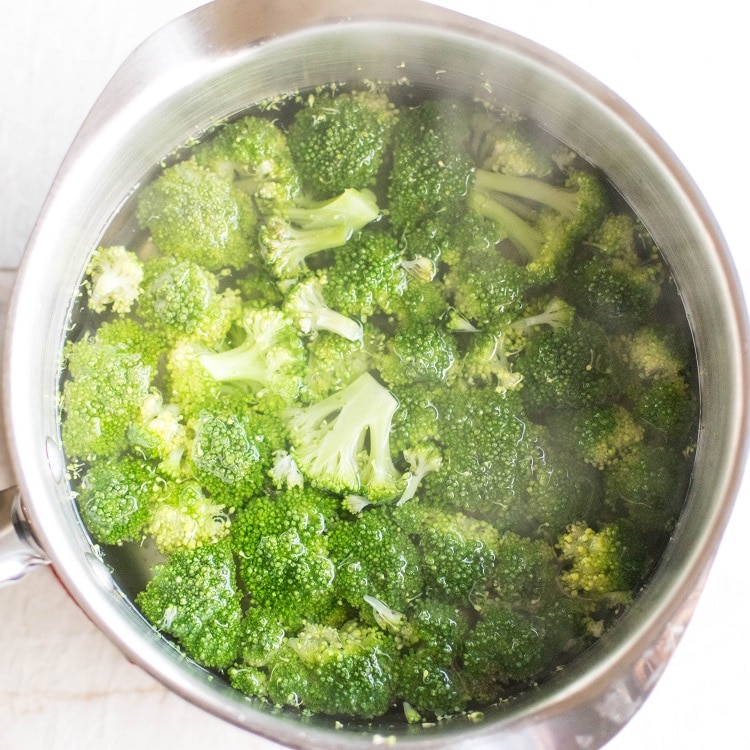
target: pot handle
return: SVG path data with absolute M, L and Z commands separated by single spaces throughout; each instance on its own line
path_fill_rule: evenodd
M 50 561 L 46 557 L 34 538 L 24 511 L 22 498 L 16 487 L 11 487 L 0 492 L 0 587 L 18 581 L 34 568 L 43 565 L 48 565 Z

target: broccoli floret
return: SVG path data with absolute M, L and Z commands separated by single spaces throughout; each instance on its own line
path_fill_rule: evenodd
M 350 341 L 362 341 L 363 335 L 362 324 L 357 320 L 348 317 L 328 307 L 323 296 L 323 282 L 318 278 L 311 278 L 297 284 L 288 291 L 284 303 L 284 310 L 287 315 L 296 322 L 302 334 L 315 336 L 321 330 L 331 331 Z
M 514 343 L 511 339 L 509 348 L 509 337 L 505 330 L 497 334 L 477 331 L 471 334 L 464 356 L 461 361 L 461 372 L 469 383 L 490 384 L 500 393 L 517 390 L 522 386 L 523 376 L 515 370 L 512 358 L 518 352 L 513 349 Z
M 121 347 L 140 355 L 144 364 L 152 368 L 155 373 L 159 366 L 161 356 L 164 350 L 164 340 L 158 332 L 145 326 L 139 321 L 130 317 L 117 317 L 110 320 L 104 320 L 96 330 L 96 341 L 102 345 Z
M 614 463 L 643 441 L 644 431 L 629 410 L 619 404 L 580 412 L 573 415 L 572 422 L 568 421 L 570 439 L 580 454 L 584 461 L 597 468 L 601 469 Z
M 145 263 L 143 287 L 136 312 L 148 325 L 159 332 L 166 341 L 172 342 L 180 338 L 189 336 L 209 344 L 220 344 L 226 337 L 232 325 L 240 315 L 241 305 L 238 293 L 229 289 L 218 292 L 219 280 L 216 275 L 191 260 L 179 261 L 170 256 L 156 256 Z
M 399 328 L 389 340 L 384 353 L 376 359 L 375 365 L 378 369 L 384 382 L 393 387 L 416 382 L 434 384 L 447 383 L 455 371 L 454 366 L 457 356 L 456 348 L 452 334 L 443 327 L 428 323 L 416 322 Z
M 425 493 L 436 505 L 449 507 L 462 512 L 477 512 L 496 519 L 505 517 L 522 496 L 522 489 L 528 481 L 535 452 L 535 445 L 527 426 L 527 420 L 516 392 L 501 393 L 470 387 L 455 386 L 435 396 L 440 421 L 439 444 L 443 457 L 442 470 L 426 475 L 423 484 Z
M 407 271 L 406 283 L 399 298 L 388 307 L 401 325 L 407 325 L 411 323 L 426 323 L 436 325 L 449 318 L 450 307 L 448 303 L 446 290 L 441 282 L 419 280 Z
M 393 161 L 388 184 L 388 219 L 399 232 L 408 231 L 429 217 L 445 213 L 447 221 L 462 212 L 470 187 L 474 165 L 463 144 L 467 124 L 462 112 L 456 108 L 434 101 L 427 101 L 412 108 L 402 110 L 394 130 Z
M 289 422 L 291 441 L 294 447 L 294 457 L 303 473 L 316 485 L 334 492 L 364 494 L 374 501 L 392 499 L 398 495 L 402 477 L 393 464 L 390 445 L 390 427 L 398 403 L 392 394 L 375 380 L 369 373 L 364 373 L 345 388 L 314 404 L 290 409 Z
M 306 188 L 315 194 L 325 197 L 332 196 L 348 188 L 362 189 L 374 186 L 386 153 L 397 114 L 396 109 L 384 93 L 373 91 L 357 91 L 334 94 L 328 91 L 309 98 L 305 104 L 295 115 L 289 129 L 288 141 L 291 152 Z
M 142 355 L 123 344 L 106 344 L 87 334 L 81 341 L 66 344 L 64 352 L 69 378 L 63 383 L 61 408 L 62 414 L 62 437 L 68 457 L 85 459 L 94 455 L 113 455 L 127 447 L 127 435 L 130 424 L 138 419 L 142 405 L 150 393 L 150 383 L 153 376 L 153 366 L 145 363 Z
M 267 392 L 291 401 L 297 396 L 301 387 L 306 358 L 304 347 L 291 320 L 276 308 L 250 309 L 243 314 L 241 322 L 245 337 L 241 344 L 231 349 L 199 355 L 199 361 L 216 381 L 247 384 L 255 393 Z
M 299 199 L 283 207 L 281 211 L 266 218 L 260 229 L 260 241 L 266 262 L 275 275 L 282 279 L 292 279 L 309 271 L 305 260 L 311 255 L 346 245 L 352 235 L 378 218 L 380 213 L 375 194 L 368 190 L 345 189 L 340 195 L 325 201 L 315 201 Z
M 607 209 L 606 195 L 598 178 L 589 171 L 574 170 L 569 173 L 564 188 L 539 179 L 492 172 L 479 169 L 476 173 L 470 204 L 473 210 L 499 224 L 520 254 L 532 279 L 537 283 L 546 283 L 556 280 L 567 265 L 573 253 L 575 242 L 594 230 L 602 220 Z
M 678 447 L 641 443 L 628 452 L 623 458 L 607 468 L 604 474 L 604 483 L 608 505 L 622 516 L 626 516 L 645 532 L 657 534 L 668 530 L 672 525 L 685 491 L 689 475 L 690 464 L 680 452 Z
M 100 247 L 93 253 L 86 269 L 86 276 L 84 287 L 88 293 L 88 307 L 96 313 L 102 313 L 107 309 L 120 314 L 129 312 L 140 293 L 140 285 L 143 278 L 143 264 L 136 254 L 128 250 L 123 246 L 112 246 L 108 247 Z
M 154 389 L 142 404 L 139 417 L 130 425 L 128 432 L 128 441 L 144 453 L 148 457 L 159 462 L 158 467 L 161 473 L 176 479 L 181 475 L 182 459 L 187 447 L 187 430 L 178 406 L 174 404 L 164 404 L 161 392 Z
M 390 708 L 395 694 L 394 665 L 397 653 L 393 639 L 378 629 L 352 621 L 339 629 L 328 626 L 309 624 L 293 637 L 288 639 L 269 670 L 268 690 L 270 699 L 276 704 L 302 707 L 314 713 L 359 717 L 367 719 L 382 715 Z
M 396 240 L 386 232 L 368 228 L 354 236 L 348 244 L 337 252 L 333 263 L 325 271 L 326 285 L 324 291 L 325 298 L 329 305 L 344 314 L 364 320 L 378 312 L 390 313 L 396 310 L 407 285 L 407 274 L 401 265 L 401 257 Z
M 422 567 L 428 594 L 447 599 L 468 607 L 473 592 L 481 593 L 493 571 L 499 540 L 497 530 L 488 522 L 476 519 L 459 512 L 449 513 L 432 508 L 415 505 L 414 510 L 418 519 L 419 548 L 422 556 Z
M 94 461 L 81 478 L 77 501 L 82 520 L 96 542 L 104 544 L 121 544 L 127 541 L 138 541 L 142 536 L 154 494 L 160 481 L 153 467 L 142 460 L 127 455 Z
M 463 662 L 466 675 L 472 682 L 474 691 L 487 690 L 490 695 L 497 695 L 498 690 L 495 684 L 506 684 L 510 682 L 532 680 L 545 666 L 550 656 L 552 638 L 548 628 L 541 617 L 533 613 L 517 609 L 500 600 L 494 600 L 482 608 L 477 623 L 467 638 Z
M 396 453 L 425 446 L 437 440 L 440 423 L 441 411 L 439 405 L 439 387 L 433 387 L 420 383 L 418 384 L 404 384 L 394 389 L 393 393 L 398 401 L 398 408 L 393 418 L 391 437 L 392 445 Z
M 336 567 L 335 587 L 338 594 L 358 610 L 366 620 L 373 621 L 372 607 L 366 602 L 365 597 L 373 597 L 399 613 L 405 611 L 409 602 L 422 592 L 419 552 L 409 536 L 383 508 L 374 507 L 367 509 L 353 519 L 337 525 L 330 533 L 329 544 L 330 555 Z
M 417 721 L 425 721 L 425 714 L 440 718 L 461 712 L 466 706 L 470 697 L 464 680 L 459 671 L 448 658 L 428 647 L 418 647 L 400 656 L 397 666 L 398 695 L 414 710 L 420 715 Z
M 197 162 L 232 182 L 244 192 L 253 196 L 261 212 L 266 213 L 275 209 L 292 199 L 300 192 L 299 178 L 283 131 L 272 121 L 257 116 L 247 116 L 233 122 L 222 125 L 212 137 L 198 145 L 193 152 Z
M 559 539 L 557 545 L 561 559 L 565 565 L 561 578 L 563 584 L 573 595 L 583 597 L 598 605 L 615 606 L 629 603 L 634 589 L 640 580 L 640 573 L 648 556 L 639 541 L 620 523 L 605 524 L 598 532 L 583 522 L 578 522 L 570 525 L 566 531 Z
M 645 379 L 657 378 L 676 379 L 680 378 L 686 369 L 687 358 L 678 347 L 675 332 L 647 325 L 630 334 L 621 336 L 618 345 L 618 352 L 625 362 L 638 378 Z
M 253 499 L 237 517 L 232 527 L 232 546 L 239 558 L 239 573 L 254 605 L 273 613 L 289 628 L 299 627 L 304 619 L 315 620 L 332 605 L 335 567 L 328 553 L 328 534 L 336 522 L 338 500 L 324 492 L 311 488 L 295 488 L 271 498 L 264 496 Z
M 590 321 L 580 319 L 570 328 L 537 327 L 526 338 L 526 346 L 514 362 L 516 371 L 524 378 L 524 385 L 520 393 L 526 407 L 529 411 L 580 407 L 604 403 L 617 393 L 619 388 L 611 342 L 600 326 Z
M 136 215 L 139 223 L 150 231 L 153 241 L 162 253 L 173 256 L 180 260 L 192 260 L 213 271 L 228 267 L 241 269 L 255 258 L 257 221 L 252 199 L 215 173 L 201 166 L 192 158 L 167 168 L 151 183 L 145 186 L 139 194 Z
M 278 307 L 283 303 L 284 295 L 281 290 L 277 279 L 266 265 L 250 267 L 244 275 L 233 278 L 233 285 L 239 293 L 244 306 L 255 308 Z
M 409 466 L 409 472 L 405 487 L 396 505 L 400 506 L 412 499 L 417 493 L 421 483 L 427 474 L 442 469 L 442 455 L 436 445 L 432 443 L 425 443 L 403 450 L 403 456 Z
M 276 655 L 286 639 L 288 626 L 275 611 L 259 606 L 250 606 L 244 614 L 242 622 L 242 633 L 240 643 L 239 660 L 245 665 L 253 667 L 265 667 Z
M 203 410 L 187 425 L 193 437 L 190 444 L 189 457 L 192 472 L 216 501 L 226 503 L 229 508 L 240 508 L 264 488 L 274 464 L 274 453 L 285 445 L 283 428 L 275 417 L 260 412 L 238 398 L 226 398 Z
M 561 590 L 558 579 L 558 569 L 554 547 L 542 540 L 525 537 L 507 530 L 495 541 L 494 574 L 492 589 L 500 600 L 516 607 L 533 608 L 540 608 Z
M 693 391 L 685 380 L 679 377 L 658 378 L 627 390 L 631 400 L 633 416 L 638 419 L 651 439 L 666 445 L 679 445 L 685 441 L 697 417 L 697 406 Z
M 190 657 L 203 666 L 223 668 L 229 666 L 236 659 L 241 631 L 241 595 L 235 583 L 235 565 L 228 542 L 221 542 L 175 553 L 167 562 L 151 569 L 153 576 L 144 590 L 137 595 L 136 602 L 147 619 L 159 630 L 174 637 Z
M 309 357 L 305 372 L 301 396 L 305 401 L 314 403 L 349 385 L 371 368 L 373 356 L 370 346 L 377 352 L 381 345 L 376 339 L 381 336 L 365 325 L 362 336 L 368 341 L 351 341 L 329 331 L 322 331 L 312 340 L 308 342 L 307 347 Z
M 166 555 L 170 555 L 184 549 L 193 549 L 209 544 L 213 544 L 224 538 L 228 533 L 230 522 L 225 506 L 206 496 L 200 484 L 194 481 L 189 480 L 181 482 L 162 482 L 155 492 L 146 528 L 147 532 L 153 539 L 159 551 Z

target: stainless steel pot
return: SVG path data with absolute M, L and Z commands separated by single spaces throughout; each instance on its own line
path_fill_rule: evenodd
M 78 603 L 126 655 L 173 690 L 220 717 L 290 746 L 335 748 L 367 746 L 394 736 L 402 746 L 553 748 L 601 746 L 637 710 L 661 673 L 674 641 L 690 615 L 726 523 L 742 472 L 748 428 L 748 324 L 739 289 L 721 233 L 696 187 L 664 143 L 631 109 L 598 82 L 547 50 L 503 30 L 412 0 L 381 0 L 376 10 L 352 0 L 287 1 L 217 0 L 169 24 L 138 49 L 122 66 L 91 112 L 63 164 L 27 248 L 11 303 L 4 370 L 4 408 L 18 488 L 0 494 L 0 581 L 14 580 L 35 564 L 50 563 Z M 57 424 L 56 397 L 60 349 L 71 304 L 89 254 L 134 188 L 160 159 L 220 118 L 244 109 L 249 103 L 282 92 L 351 78 L 407 79 L 431 89 L 472 93 L 526 113 L 602 169 L 638 213 L 661 246 L 680 289 L 696 343 L 702 408 L 694 476 L 680 523 L 652 582 L 622 619 L 589 652 L 549 682 L 510 705 L 486 711 L 482 722 L 458 719 L 432 729 L 383 725 L 334 729 L 328 720 L 269 710 L 243 698 L 182 657 L 143 620 L 88 540 L 67 490 Z

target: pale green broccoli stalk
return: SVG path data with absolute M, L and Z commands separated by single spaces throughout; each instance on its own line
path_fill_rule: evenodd
M 363 335 L 362 324 L 357 320 L 348 317 L 328 307 L 323 296 L 323 282 L 317 278 L 310 278 L 295 285 L 286 295 L 283 308 L 285 313 L 296 322 L 301 332 L 305 335 L 315 335 L 323 329 L 337 334 L 350 341 L 362 341 Z
M 399 404 L 394 396 L 368 373 L 364 373 L 348 386 L 317 403 L 291 409 L 288 416 L 291 440 L 294 447 L 294 457 L 303 473 L 317 486 L 339 493 L 363 494 L 375 501 L 394 499 L 402 489 L 402 477 L 393 464 L 390 447 L 391 422 Z
M 299 200 L 285 207 L 277 214 L 269 216 L 260 228 L 260 241 L 266 261 L 276 276 L 282 279 L 294 278 L 309 271 L 305 260 L 311 255 L 345 245 L 353 234 L 378 218 L 380 214 L 375 195 L 371 191 L 347 189 L 334 198 L 320 202 Z
M 532 327 L 546 325 L 554 329 L 565 328 L 571 328 L 575 317 L 575 311 L 572 305 L 559 297 L 552 297 L 547 303 L 542 311 L 538 313 L 526 315 L 513 321 L 511 328 L 523 332 Z
M 176 479 L 181 475 L 182 460 L 187 444 L 187 431 L 177 404 L 164 404 L 162 394 L 155 388 L 142 404 L 139 418 L 133 421 L 128 430 L 128 439 L 130 444 L 142 450 L 146 456 L 159 462 L 158 466 L 161 473 Z
M 211 345 L 222 343 L 241 313 L 240 294 L 230 289 L 218 292 L 219 280 L 216 275 L 197 263 L 190 260 L 179 261 L 171 256 L 156 256 L 145 263 L 143 287 L 136 313 L 151 327 L 159 332 L 166 341 L 170 342 L 188 336 Z
M 438 448 L 433 444 L 425 444 L 404 450 L 403 455 L 409 466 L 409 472 L 405 487 L 396 505 L 400 506 L 415 497 L 423 480 L 427 474 L 442 469 L 442 456 Z
M 244 341 L 233 349 L 199 355 L 199 361 L 216 381 L 246 384 L 257 393 L 265 391 L 291 401 L 297 396 L 302 384 L 302 377 L 306 360 L 304 347 L 291 320 L 277 308 L 251 309 L 244 313 L 241 323 L 246 335 Z
M 121 544 L 127 541 L 138 541 L 142 538 L 144 527 L 147 521 L 154 494 L 160 481 L 153 467 L 144 461 L 126 455 L 94 461 L 81 478 L 77 500 L 78 507 L 84 524 L 96 542 L 104 544 Z
M 103 313 L 107 308 L 118 314 L 128 313 L 140 294 L 140 285 L 143 278 L 143 264 L 136 254 L 128 250 L 123 246 L 111 246 L 109 247 L 99 247 L 92 255 L 87 266 L 84 286 L 88 293 L 87 306 L 96 313 Z
M 64 352 L 69 378 L 63 384 L 61 401 L 63 442 L 68 457 L 85 459 L 95 455 L 114 455 L 127 447 L 127 435 L 130 424 L 139 418 L 142 405 L 151 392 L 150 385 L 154 372 L 152 366 L 145 364 L 140 353 L 131 351 L 125 345 L 103 344 L 88 334 L 78 342 L 66 344 Z
M 179 340 L 167 354 L 166 367 L 167 379 L 165 389 L 165 395 L 168 401 L 177 405 L 186 419 L 196 417 L 205 406 L 216 402 L 220 395 L 228 389 L 226 384 L 216 380 L 200 362 L 202 356 L 216 354 L 214 350 L 193 339 L 187 338 Z
M 295 197 L 300 191 L 299 178 L 289 150 L 284 132 L 271 120 L 254 116 L 247 116 L 221 126 L 215 134 L 194 149 L 195 158 L 198 163 L 214 171 L 254 198 L 261 213 L 267 213 L 277 209 Z
M 335 195 L 348 188 L 361 189 L 374 186 L 388 147 L 393 127 L 397 117 L 397 110 L 384 93 L 373 91 L 340 92 L 325 92 L 308 98 L 305 104 L 295 115 L 289 129 L 288 141 L 290 150 L 306 188 L 314 194 L 325 197 Z
M 163 482 L 154 493 L 154 498 L 151 504 L 146 530 L 153 539 L 158 550 L 165 555 L 170 555 L 185 549 L 193 549 L 206 545 L 214 544 L 228 535 L 230 524 L 230 520 L 224 505 L 216 502 L 205 495 L 202 486 L 197 482 L 189 480 L 181 482 Z
M 228 268 L 242 269 L 256 257 L 257 235 L 257 221 L 252 199 L 212 171 L 199 165 L 193 158 L 167 168 L 152 182 L 144 187 L 139 194 L 136 215 L 141 226 L 149 230 L 154 243 L 161 252 L 181 260 L 192 260 L 212 271 Z
M 276 704 L 297 706 L 315 713 L 373 718 L 383 714 L 390 708 L 395 696 L 395 677 L 393 668 L 398 652 L 392 638 L 377 628 L 351 622 L 338 629 L 325 625 L 308 624 L 281 648 L 269 671 L 268 691 L 270 699 Z
M 297 465 L 293 457 L 286 450 L 280 449 L 273 452 L 273 464 L 267 475 L 271 478 L 274 487 L 280 490 L 291 489 L 297 487 L 302 488 L 304 485 L 304 478 Z
M 143 591 L 136 596 L 136 603 L 149 621 L 160 631 L 174 637 L 187 654 L 202 666 L 224 668 L 233 663 L 239 650 L 241 630 L 241 594 L 235 582 L 235 563 L 228 543 L 223 541 L 215 544 L 177 552 L 167 562 L 152 569 L 153 576 Z M 206 628 L 205 623 L 212 623 L 212 627 Z

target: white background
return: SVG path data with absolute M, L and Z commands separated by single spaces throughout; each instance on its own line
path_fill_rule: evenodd
M 750 289 L 750 260 L 748 256 L 748 81 L 750 58 L 743 3 L 732 0 L 633 0 L 617 4 L 593 0 L 517 0 L 513 3 L 445 0 L 439 3 L 509 28 L 550 47 L 595 75 L 640 112 L 670 145 L 695 179 L 722 226 L 745 286 Z M 169 750 L 272 747 L 185 704 L 124 660 L 69 599 L 47 569 L 16 586 L 0 590 L 0 750 L 51 750 L 100 748 L 119 750 L 141 745 Z M 171 18 L 200 4 L 199 0 L 0 0 L 0 268 L 15 268 L 56 169 L 91 104 L 121 61 L 144 37 Z M 746 481 L 696 614 L 673 660 L 644 707 L 608 746 L 606 750 L 705 750 L 750 748 L 750 732 L 747 728 L 750 663 L 746 619 L 748 590 L 747 559 L 750 487 Z M 4 295 L 11 277 L 0 274 Z

